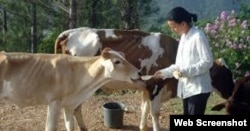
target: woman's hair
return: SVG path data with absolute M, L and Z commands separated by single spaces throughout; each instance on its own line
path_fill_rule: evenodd
M 176 7 L 174 8 L 168 12 L 166 19 L 171 21 L 175 21 L 176 23 L 187 22 L 189 24 L 193 23 L 191 22 L 196 22 L 197 20 L 197 15 L 195 14 L 193 14 L 189 12 L 185 9 L 182 7 Z

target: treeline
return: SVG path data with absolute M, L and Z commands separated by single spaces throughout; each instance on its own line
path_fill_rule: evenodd
M 139 29 L 142 22 L 141 16 L 145 17 L 150 14 L 150 4 L 151 0 L 79 0 L 7 0 L 0 0 L 0 15 L 1 21 L 0 23 L 1 27 L 0 40 L 0 50 L 11 51 L 38 52 L 52 52 L 52 50 L 47 48 L 49 46 L 53 46 L 54 40 L 57 35 L 62 31 L 70 28 L 81 27 L 108 28 L 133 29 Z
M 162 8 L 156 0 L 0 0 L 0 25 L 1 29 L 0 36 L 0 50 L 11 51 L 36 52 L 42 52 L 53 53 L 53 44 L 56 37 L 63 31 L 70 28 L 81 27 L 108 28 L 131 29 L 139 29 L 149 31 L 158 31 L 172 35 L 166 26 L 159 26 L 159 23 L 165 24 L 163 15 L 158 16 L 158 14 Z M 164 9 L 172 8 L 173 5 L 169 3 Z M 150 25 L 150 28 L 144 29 L 145 25 Z M 210 7 L 204 7 L 204 10 L 212 8 Z M 151 26 L 149 23 L 158 23 Z M 152 21 L 152 16 L 157 17 Z

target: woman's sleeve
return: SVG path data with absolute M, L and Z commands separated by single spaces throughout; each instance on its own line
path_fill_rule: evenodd
M 205 35 L 204 34 L 200 34 L 195 41 L 196 43 L 196 50 L 198 54 L 197 56 L 199 60 L 198 62 L 194 64 L 189 66 L 190 67 L 180 69 L 184 77 L 191 77 L 199 75 L 204 73 L 208 71 L 213 65 L 213 57 L 212 53 L 211 48 L 209 45 L 208 41 Z
M 159 70 L 161 72 L 163 76 L 163 78 L 161 79 L 172 78 L 173 76 L 173 72 L 179 69 L 179 67 L 177 65 L 173 64 L 172 65 L 166 68 Z

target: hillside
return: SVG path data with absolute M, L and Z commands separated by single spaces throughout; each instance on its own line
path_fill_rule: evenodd
M 151 5 L 152 5 L 151 10 L 155 10 L 154 13 L 150 14 L 150 16 L 146 17 L 145 16 L 146 21 L 145 28 L 152 26 L 153 24 L 156 26 L 162 25 L 165 19 L 164 18 L 165 15 L 168 11 L 177 6 L 181 6 L 193 13 L 195 13 L 198 15 L 198 19 L 204 19 L 204 18 L 208 19 L 213 18 L 219 16 L 222 11 L 231 11 L 233 10 L 237 12 L 240 8 L 241 3 L 242 4 L 250 4 L 250 0 L 152 0 Z

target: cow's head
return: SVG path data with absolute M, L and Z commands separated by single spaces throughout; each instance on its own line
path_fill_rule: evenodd
M 126 81 L 131 83 L 135 80 L 137 80 L 140 78 L 140 74 L 138 69 L 133 65 L 126 60 L 123 53 L 116 51 L 115 51 L 110 48 L 104 48 L 101 55 L 103 59 L 102 64 L 104 67 L 104 73 L 105 77 L 112 77 L 112 79 L 122 81 Z
M 233 77 L 232 73 L 226 64 L 222 58 L 215 60 L 215 61 L 212 68 L 210 69 L 210 73 L 212 80 L 212 84 L 214 88 L 214 89 L 218 95 L 225 99 L 228 99 L 232 94 L 234 88 L 234 84 Z

